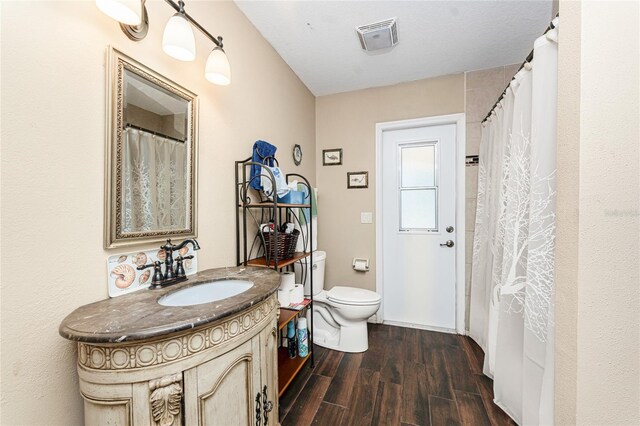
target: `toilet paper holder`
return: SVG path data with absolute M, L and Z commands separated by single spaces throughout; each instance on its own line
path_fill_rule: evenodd
M 366 272 L 370 271 L 369 270 L 369 259 L 367 258 L 354 258 L 353 261 L 353 269 L 357 271 Z

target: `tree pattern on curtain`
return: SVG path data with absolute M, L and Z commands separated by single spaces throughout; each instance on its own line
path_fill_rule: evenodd
M 503 275 L 501 279 L 500 294 L 514 296 L 509 307 L 510 312 L 524 312 L 525 326 L 541 341 L 546 341 L 554 279 L 555 225 L 555 209 L 551 208 L 555 200 L 555 171 L 541 177 L 539 164 L 532 165 L 530 148 L 531 144 L 531 137 L 522 133 L 512 140 L 510 155 L 504 157 L 510 166 L 505 170 L 504 179 L 513 183 L 506 186 L 505 200 L 513 206 L 513 213 L 502 218 L 505 222 L 504 240 L 509 249 L 504 251 L 503 268 Z

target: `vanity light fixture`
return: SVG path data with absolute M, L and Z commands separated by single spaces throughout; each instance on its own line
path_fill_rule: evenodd
M 96 0 L 96 4 L 99 10 L 113 19 L 127 25 L 135 26 L 140 24 L 142 20 L 142 2 L 139 0 Z
M 216 85 L 230 85 L 230 66 L 223 48 L 216 46 L 210 54 L 207 60 L 205 68 L 205 76 L 207 80 Z
M 196 28 L 216 45 L 208 57 L 205 68 L 205 79 L 217 85 L 230 85 L 230 67 L 228 59 L 223 48 L 222 37 L 214 37 L 184 10 L 184 0 L 179 0 L 178 4 L 172 0 L 164 0 L 177 12 L 169 20 L 164 28 L 162 45 L 163 51 L 173 58 L 183 61 L 194 61 L 196 54 L 195 41 L 192 26 Z M 121 29 L 132 41 L 140 41 L 146 36 L 148 29 L 148 17 L 145 5 L 145 0 L 96 0 L 97 7 L 108 16 L 120 22 Z
M 170 18 L 165 27 L 163 35 L 162 47 L 165 53 L 178 60 L 185 61 L 193 61 L 196 56 L 195 39 L 192 28 L 186 18 L 184 8 L 184 2 L 181 0 L 179 2 L 179 11 Z

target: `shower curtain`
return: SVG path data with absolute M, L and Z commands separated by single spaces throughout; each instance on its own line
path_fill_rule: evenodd
M 172 229 L 185 229 L 187 225 L 187 202 L 188 198 L 187 181 L 187 144 L 155 135 L 143 130 L 128 128 L 123 130 L 123 188 L 122 221 L 123 232 L 137 232 Z
M 482 127 L 475 235 L 474 234 L 469 334 L 485 351 L 484 373 L 494 379 L 494 401 L 519 424 L 553 424 L 553 315 L 555 212 L 557 59 L 558 21 L 556 17 L 553 28 L 534 42 L 534 59 L 518 72 L 500 103 Z

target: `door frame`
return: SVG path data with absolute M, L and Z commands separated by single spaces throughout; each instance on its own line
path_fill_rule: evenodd
M 383 254 L 382 185 L 382 137 L 384 131 L 451 124 L 456 124 L 456 149 L 455 153 L 456 165 L 456 201 L 455 205 L 456 249 L 455 279 L 456 285 L 456 330 L 458 334 L 466 335 L 465 326 L 466 297 L 465 292 L 465 222 L 466 218 L 465 179 L 466 130 L 464 113 L 453 114 L 396 121 L 376 123 L 376 166 L 375 171 L 376 199 L 376 292 L 382 296 L 381 306 L 376 316 L 376 321 L 381 324 L 384 320 L 383 266 Z

